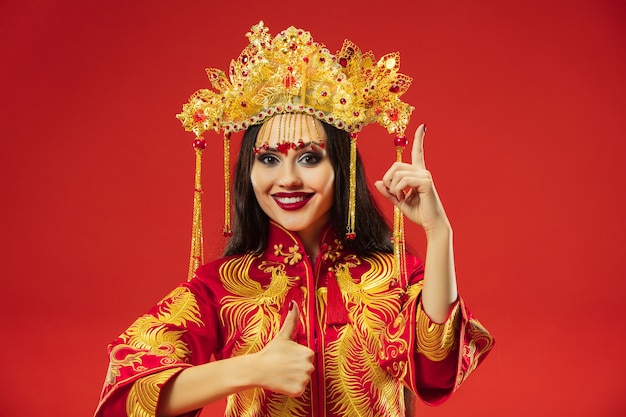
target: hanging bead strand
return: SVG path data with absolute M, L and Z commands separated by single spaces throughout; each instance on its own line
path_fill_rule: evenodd
M 394 267 L 396 274 L 396 276 L 402 280 L 406 278 L 406 256 L 405 247 L 404 224 L 404 219 L 403 214 L 397 206 L 394 206 L 394 227 L 393 232 L 394 254 Z M 396 149 L 396 162 L 402 162 L 402 157 L 403 151 L 408 142 L 407 138 L 403 135 L 395 136 L 394 142 Z
M 223 234 L 226 238 L 232 236 L 231 215 L 231 204 L 230 181 L 230 140 L 231 132 L 224 133 L 223 142 L 224 166 L 224 188 L 225 192 L 224 209 L 224 223 Z
M 202 154 L 207 145 L 206 141 L 201 137 L 197 137 L 192 144 L 195 151 L 195 176 L 194 191 L 193 214 L 192 229 L 191 250 L 188 277 L 188 281 L 194 277 L 196 269 L 204 262 L 204 255 L 202 217 L 202 206 L 201 197 L 203 192 L 201 180 Z
M 350 173 L 349 184 L 349 195 L 348 218 L 346 237 L 349 240 L 354 240 L 356 237 L 355 223 L 356 211 L 356 167 L 357 145 L 357 133 L 350 133 L 350 164 L 349 169 Z

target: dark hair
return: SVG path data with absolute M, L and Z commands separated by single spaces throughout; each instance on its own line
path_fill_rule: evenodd
M 355 225 L 356 237 L 353 241 L 345 238 L 349 200 L 349 181 L 350 139 L 349 134 L 323 122 L 327 138 L 325 147 L 335 173 L 334 192 L 334 203 L 331 209 L 331 218 L 336 236 L 348 247 L 361 254 L 375 251 L 392 252 L 391 230 L 377 206 L 369 190 L 360 156 L 357 151 L 356 172 L 356 214 Z M 248 252 L 261 252 L 266 249 L 269 223 L 269 218 L 260 207 L 255 197 L 250 178 L 251 171 L 254 160 L 254 147 L 261 125 L 253 125 L 244 134 L 234 174 L 234 182 L 233 186 L 234 202 L 233 234 L 224 251 L 224 256 Z

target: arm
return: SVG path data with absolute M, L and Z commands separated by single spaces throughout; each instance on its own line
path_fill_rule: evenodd
M 298 396 L 303 393 L 310 380 L 310 375 L 313 371 L 313 351 L 293 341 L 292 335 L 298 322 L 298 310 L 294 302 L 281 329 L 274 339 L 262 350 L 256 353 L 239 356 L 187 368 L 168 381 L 163 388 L 159 404 L 158 415 L 163 417 L 180 415 L 200 408 L 236 392 L 252 388 L 262 388 L 290 396 Z
M 424 230 L 427 241 L 427 248 L 425 260 L 424 285 L 422 292 L 422 302 L 425 312 L 434 322 L 441 323 L 445 322 L 454 304 L 458 297 L 453 252 L 453 236 L 452 229 L 437 193 L 430 172 L 426 170 L 424 161 L 423 142 L 425 131 L 425 125 L 420 125 L 415 134 L 411 155 L 412 160 L 411 164 L 396 162 L 375 185 L 379 192 L 397 206 L 409 220 L 421 226 Z

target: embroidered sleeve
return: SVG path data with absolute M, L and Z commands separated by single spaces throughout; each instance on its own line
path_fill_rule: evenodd
M 381 335 L 381 347 L 378 357 L 378 362 L 382 368 L 412 390 L 427 404 L 436 405 L 443 403 L 459 387 L 484 359 L 495 344 L 493 338 L 481 324 L 473 316 L 460 298 L 445 323 L 434 323 L 423 310 L 421 300 L 423 269 L 417 266 L 404 292 L 401 308 L 396 319 L 392 321 Z
M 155 416 L 157 411 L 157 407 L 160 391 L 162 387 L 169 379 L 181 370 L 178 368 L 173 368 L 149 375 L 137 380 L 132 386 L 128 395 L 126 402 L 126 411 L 129 416 L 144 417 L 148 417 Z
M 451 396 L 484 359 L 493 346 L 493 337 L 479 323 L 465 306 L 464 301 L 460 298 L 446 322 L 441 324 L 433 323 L 421 309 L 421 301 L 418 305 L 416 320 L 416 353 L 414 358 L 416 370 L 415 390 L 424 402 L 433 405 L 441 404 Z
M 127 415 L 139 417 L 148 416 L 155 416 L 161 388 L 169 379 L 184 368 L 197 364 L 208 362 L 217 344 L 217 327 L 211 301 L 202 285 L 192 280 L 176 288 L 147 313 L 139 318 L 109 346 L 109 366 L 99 405 L 96 411 L 96 417 Z
M 460 321 L 461 317 L 459 313 L 459 303 L 455 304 L 446 322 L 441 324 L 433 322 L 427 314 L 423 310 L 422 304 L 420 301 L 417 306 L 416 329 L 417 352 L 422 354 L 432 361 L 440 361 L 446 358 L 457 345 L 458 341 Z

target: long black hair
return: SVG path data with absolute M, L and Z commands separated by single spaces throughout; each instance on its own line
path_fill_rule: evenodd
M 349 133 L 322 122 L 327 136 L 325 147 L 335 174 L 334 187 L 334 201 L 331 211 L 332 224 L 337 237 L 343 241 L 344 247 L 348 247 L 361 254 L 377 251 L 392 252 L 391 230 L 384 217 L 378 208 L 369 190 L 360 156 L 357 151 L 356 172 L 356 214 L 355 225 L 356 237 L 353 241 L 345 238 L 349 200 L 349 186 L 350 170 L 348 162 L 350 158 L 350 138 Z M 224 251 L 224 256 L 249 252 L 260 253 L 266 249 L 269 224 L 269 219 L 256 200 L 250 178 L 251 171 L 254 160 L 254 148 L 261 125 L 253 125 L 244 134 L 235 169 L 233 186 L 234 204 L 233 234 Z

